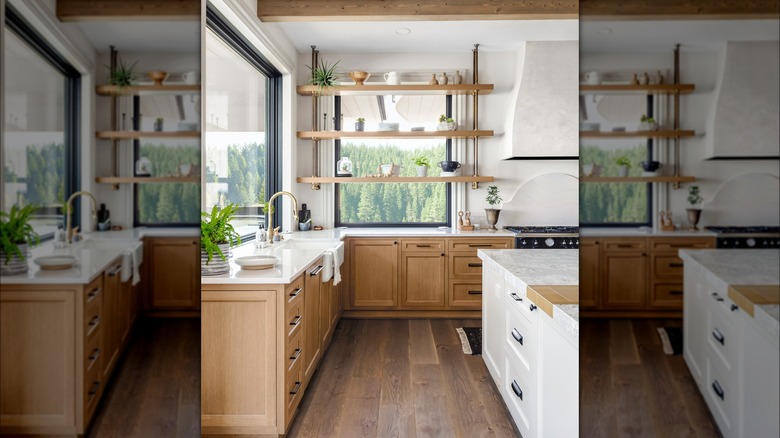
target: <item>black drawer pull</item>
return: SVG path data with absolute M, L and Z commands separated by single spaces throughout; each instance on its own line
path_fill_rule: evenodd
M 468 246 L 471 248 L 488 248 L 492 247 L 492 244 L 469 244 Z
M 122 269 L 122 265 L 120 265 L 108 273 L 109 277 L 113 277 L 117 275 Z
M 630 248 L 634 246 L 631 244 L 617 244 L 616 246 L 619 248 Z
M 416 247 L 421 248 L 429 248 L 432 246 L 429 244 L 416 244 Z
M 320 271 L 324 268 L 323 265 L 319 265 L 311 271 L 309 272 L 310 276 L 315 276 L 320 273 Z
M 100 382 L 93 382 L 93 384 L 89 391 L 88 390 L 88 395 L 91 396 L 95 395 L 98 391 L 100 387 Z
M 476 267 L 480 268 L 482 267 L 482 263 L 468 263 L 468 267 Z
M 720 297 L 718 293 L 714 292 L 713 291 L 712 295 L 715 299 L 716 301 L 721 302 L 725 300 L 721 297 Z
M 511 384 L 511 387 L 514 393 L 522 400 L 523 400 L 523 393 L 519 386 L 515 380 L 513 380 Z
M 101 288 L 96 288 L 94 289 L 88 293 L 87 298 L 87 303 L 91 302 L 94 298 L 96 298 L 101 292 Z
M 684 292 L 681 290 L 670 290 L 669 293 L 671 295 L 683 295 Z
M 290 395 L 295 395 L 299 392 L 302 382 L 296 380 L 295 385 L 292 391 L 290 391 Z
M 669 266 L 674 268 L 678 268 L 683 267 L 683 263 L 670 263 Z
M 520 296 L 513 292 L 514 293 L 510 293 L 510 297 L 514 299 L 516 301 L 523 301 L 523 300 Z
M 724 342 L 725 339 L 723 334 L 716 328 L 712 331 L 712 334 L 716 341 L 717 341 L 723 345 L 725 345 Z
M 300 316 L 296 316 L 294 320 L 290 322 L 291 327 L 292 326 L 295 326 L 299 324 L 301 320 L 302 317 Z
M 481 295 L 482 293 L 482 291 L 480 290 L 469 290 L 468 293 L 470 295 Z
M 512 337 L 520 344 L 523 345 L 523 336 L 516 330 L 518 329 L 513 328 L 511 332 Z
M 738 306 L 735 304 L 731 304 L 730 308 L 732 312 L 733 311 L 737 311 L 738 310 Z
M 300 293 L 302 290 L 302 288 L 296 288 L 296 289 L 288 295 L 291 297 L 297 297 Z
M 96 347 L 88 358 L 90 361 L 94 361 L 98 358 L 100 354 L 100 349 Z
M 295 360 L 299 357 L 302 351 L 302 349 L 300 348 L 296 348 L 294 353 L 291 357 L 290 355 L 290 360 L 294 361 Z
M 717 380 L 713 380 L 712 387 L 716 394 L 721 400 L 725 400 L 724 397 L 724 391 Z
M 531 312 L 532 311 L 533 311 L 537 309 L 537 306 L 533 304 L 530 304 L 529 308 Z

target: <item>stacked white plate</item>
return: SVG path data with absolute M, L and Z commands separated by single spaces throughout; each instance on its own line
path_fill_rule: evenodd
M 395 122 L 382 122 L 378 124 L 378 131 L 399 131 L 400 124 Z
M 272 268 L 282 260 L 279 257 L 267 255 L 254 255 L 250 256 L 247 256 L 236 258 L 234 262 L 242 268 L 240 269 L 251 270 L 260 270 Z
M 70 269 L 77 264 L 78 260 L 77 258 L 71 255 L 53 255 L 49 256 L 43 256 L 35 258 L 33 262 L 39 266 L 41 270 L 63 270 Z

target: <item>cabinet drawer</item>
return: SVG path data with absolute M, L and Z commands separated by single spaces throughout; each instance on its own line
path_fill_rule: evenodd
M 288 378 L 292 371 L 295 364 L 302 361 L 303 343 L 304 338 L 300 330 L 287 345 L 285 355 L 287 363 L 287 372 L 286 374 Z
M 682 278 L 683 274 L 683 261 L 675 255 L 653 255 L 653 273 L 655 277 L 665 277 Z
M 303 299 L 304 291 L 304 277 L 302 274 L 285 288 L 285 295 L 287 299 L 285 309 L 288 310 L 296 305 L 298 301 Z
M 706 393 L 705 399 L 710 407 L 710 411 L 718 424 L 724 436 L 737 436 L 734 432 L 737 428 L 738 412 L 738 401 L 739 395 L 737 389 L 738 384 L 735 375 L 729 372 L 724 368 L 722 363 L 709 352 L 707 363 L 707 378 L 703 389 Z
M 84 367 L 86 372 L 90 372 L 94 368 L 99 368 L 101 363 L 102 349 L 101 340 L 102 338 L 99 334 L 90 338 L 85 345 L 84 354 Z
M 85 314 L 92 313 L 95 307 L 102 308 L 103 292 L 103 288 L 102 275 L 91 282 L 85 289 L 84 304 Z
M 532 327 L 536 327 L 539 311 L 536 305 L 528 299 L 526 294 L 517 289 L 507 287 L 506 292 L 506 301 L 505 301 L 507 308 L 511 308 L 515 311 L 517 315 L 520 315 L 525 318 Z
M 501 239 L 483 239 L 461 238 L 451 238 L 449 241 L 449 251 L 473 251 L 475 252 L 480 249 L 504 249 L 513 248 L 513 238 Z
M 297 360 L 292 369 L 288 374 L 283 390 L 286 403 L 286 411 L 285 424 L 289 421 L 296 409 L 304 392 L 304 384 L 303 361 Z
M 481 279 L 482 275 L 482 268 L 483 262 L 475 254 L 463 253 L 450 253 L 449 260 L 449 272 L 450 278 L 472 278 Z
M 626 251 L 647 251 L 647 244 L 646 239 L 626 238 L 624 239 L 618 239 L 614 240 L 608 239 L 603 239 L 602 244 L 602 249 L 605 251 L 619 252 Z
M 89 306 L 89 313 L 84 313 L 84 334 L 85 338 L 88 342 L 98 335 L 101 328 L 102 320 L 102 306 Z
M 508 306 L 506 312 L 505 343 L 505 348 L 510 359 L 522 372 L 529 376 L 536 372 L 538 336 L 537 328 L 533 325 L 512 306 Z
M 287 331 L 287 343 L 291 342 L 294 337 L 300 332 L 303 325 L 304 311 L 304 301 L 301 299 L 297 299 L 291 307 L 286 312 L 285 326 Z M 318 322 L 314 321 L 312 322 L 315 324 Z
M 735 325 L 732 319 L 720 309 L 711 307 L 707 315 L 707 349 L 710 353 L 711 360 L 717 360 L 721 362 L 722 368 L 730 372 L 734 371 L 737 364 L 738 345 L 737 332 Z M 733 377 L 737 377 L 735 373 Z
M 522 436 L 536 436 L 535 432 L 536 428 L 536 402 L 535 391 L 524 374 L 511 360 L 512 355 L 507 354 L 504 360 L 504 366 L 505 374 L 504 387 L 501 392 L 512 417 L 516 425 Z
M 449 285 L 448 300 L 447 305 L 450 307 L 468 308 L 481 309 L 482 303 L 482 283 L 479 281 L 466 281 L 450 280 Z
M 683 305 L 684 289 L 682 283 L 657 283 L 652 286 L 651 306 L 661 308 L 677 308 L 682 309 Z
M 695 249 L 706 248 L 714 248 L 714 238 L 697 238 L 675 239 L 658 239 L 652 238 L 651 241 L 652 251 L 667 251 L 676 254 L 678 249 L 687 248 Z
M 401 251 L 435 251 L 440 252 L 445 251 L 446 248 L 445 239 L 401 239 Z
M 103 390 L 101 378 L 101 366 L 94 366 L 85 373 L 84 384 L 84 411 L 87 415 L 85 416 L 89 417 L 97 405 Z

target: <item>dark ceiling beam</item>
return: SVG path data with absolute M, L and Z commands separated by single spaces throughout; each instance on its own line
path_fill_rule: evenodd
M 721 19 L 780 19 L 780 0 L 628 0 L 580 0 L 580 17 L 582 21 L 611 20 L 676 20 Z
M 59 20 L 63 22 L 132 21 L 199 21 L 201 14 L 201 0 L 56 0 L 56 13 Z
M 444 0 L 440 1 L 420 0 L 349 0 L 343 1 L 321 0 L 257 0 L 258 17 L 265 22 L 300 21 L 423 21 L 468 20 L 510 20 L 533 19 L 578 19 L 579 0 L 540 0 L 536 1 L 514 0 Z

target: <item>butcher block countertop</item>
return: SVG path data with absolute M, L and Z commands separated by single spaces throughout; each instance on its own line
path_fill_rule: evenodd
M 544 285 L 530 285 L 527 289 L 528 298 L 533 302 L 541 309 L 551 317 L 553 317 L 554 310 L 554 305 L 578 305 L 579 286 L 563 285 L 546 286 Z
M 778 285 L 738 285 L 730 286 L 728 292 L 728 297 L 753 318 L 755 315 L 755 305 L 776 305 L 780 304 L 780 284 Z

